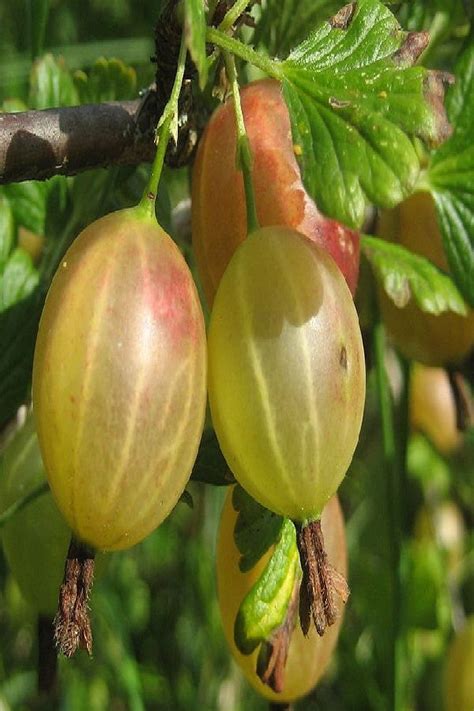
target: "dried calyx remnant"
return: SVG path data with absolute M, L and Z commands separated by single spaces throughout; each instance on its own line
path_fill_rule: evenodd
M 303 574 L 303 579 L 301 585 L 299 611 L 301 628 L 307 636 L 312 619 L 319 635 L 323 635 L 327 626 L 331 626 L 336 621 L 338 614 L 336 599 L 337 594 L 345 604 L 349 595 L 349 589 L 345 579 L 329 562 L 324 547 L 324 542 L 320 519 L 297 528 L 297 542 Z
M 73 537 L 70 544 L 66 560 L 64 576 L 59 595 L 58 610 L 54 620 L 54 635 L 58 651 L 68 657 L 73 656 L 77 649 L 84 649 L 92 655 L 92 635 L 88 609 L 88 601 L 93 582 L 94 564 L 94 551 Z

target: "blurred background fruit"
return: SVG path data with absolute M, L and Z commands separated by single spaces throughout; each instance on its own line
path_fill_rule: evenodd
M 390 336 L 397 347 L 405 357 L 433 366 L 458 362 L 468 354 L 474 345 L 474 312 L 471 308 L 466 317 L 450 312 L 443 313 L 437 316 L 423 312 L 410 300 L 404 308 L 398 308 L 382 289 L 379 289 L 379 302 L 383 318 Z M 376 234 L 411 250 L 427 258 L 443 271 L 448 271 L 448 265 L 443 249 L 433 198 L 430 193 L 420 192 L 411 196 L 392 210 L 382 211 L 375 229 Z

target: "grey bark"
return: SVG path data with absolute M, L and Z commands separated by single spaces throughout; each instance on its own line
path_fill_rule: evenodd
M 156 149 L 154 145 L 154 111 L 143 110 L 143 101 L 141 100 L 32 111 L 0 114 L 0 184 L 30 180 L 42 180 L 58 174 L 73 175 L 84 170 L 112 165 L 133 165 L 152 160 Z

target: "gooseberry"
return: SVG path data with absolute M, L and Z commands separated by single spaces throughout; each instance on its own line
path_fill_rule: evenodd
M 58 506 L 77 538 L 96 549 L 109 550 L 128 548 L 147 536 L 172 510 L 187 483 L 202 433 L 206 398 L 206 359 L 204 322 L 197 294 L 190 272 L 178 248 L 147 212 L 139 207 L 115 212 L 92 223 L 78 236 L 66 254 L 51 284 L 40 323 L 34 359 L 33 396 L 38 437 L 48 479 Z
M 446 556 L 446 564 L 450 574 L 455 575 L 458 571 L 464 555 L 464 551 L 466 535 L 466 527 L 462 513 L 457 505 L 452 501 L 444 501 L 430 510 L 425 504 L 418 512 L 415 520 L 414 533 L 418 540 L 429 544 L 436 543 Z
M 474 311 L 470 310 L 466 317 L 451 312 L 447 312 L 436 315 L 424 313 L 411 299 L 404 308 L 399 308 L 380 290 L 380 305 L 383 318 L 390 336 L 400 352 L 408 358 L 433 366 L 437 366 L 459 361 L 468 354 L 474 345 Z M 377 227 L 377 234 L 427 258 L 443 271 L 448 271 L 448 265 L 443 250 L 433 199 L 430 193 L 420 192 L 413 195 L 392 210 L 381 213 Z
M 282 95 L 281 85 L 271 78 L 250 83 L 241 90 L 241 100 L 246 129 L 253 155 L 252 173 L 258 220 L 262 226 L 285 225 L 301 232 L 329 252 L 343 273 L 352 292 L 356 290 L 359 262 L 359 234 L 322 214 L 305 190 L 295 155 L 295 148 L 292 141 L 289 113 Z M 232 254 L 247 235 L 246 210 L 242 175 L 236 165 L 236 126 L 232 101 L 228 101 L 213 114 L 200 141 L 192 176 L 192 238 L 200 275 L 208 303 L 212 305 L 216 290 Z
M 264 227 L 250 234 L 235 253 L 221 281 L 212 310 L 208 338 L 209 360 L 209 398 L 214 427 L 228 465 L 243 488 L 266 508 L 301 523 L 319 518 L 325 505 L 336 491 L 350 464 L 358 438 L 363 414 L 365 393 L 365 372 L 363 348 L 357 315 L 349 289 L 331 257 L 321 248 L 295 231 L 284 227 Z
M 320 638 L 312 628 L 306 637 L 297 623 L 291 636 L 284 677 L 284 686 L 282 692 L 276 693 L 267 685 L 262 682 L 256 671 L 258 650 L 246 656 L 240 652 L 234 641 L 234 625 L 238 610 L 244 598 L 261 574 L 267 563 L 272 551 L 268 551 L 253 568 L 245 572 L 241 571 L 239 567 L 240 554 L 234 539 L 234 530 L 237 514 L 232 505 L 232 488 L 226 497 L 219 529 L 217 548 L 217 580 L 219 605 L 225 634 L 231 653 L 248 680 L 258 693 L 274 702 L 291 702 L 309 693 L 326 671 L 337 640 L 342 621 L 342 605 L 339 606 L 339 615 L 335 624 Z M 337 497 L 333 497 L 325 507 L 321 519 L 327 554 L 331 564 L 343 574 L 347 575 L 347 557 L 343 518 Z
M 412 427 L 424 433 L 442 454 L 448 454 L 455 450 L 460 444 L 462 438 L 457 426 L 456 404 L 447 373 L 444 369 L 424 366 L 414 362 L 411 373 L 409 405 L 410 409 L 410 419 Z

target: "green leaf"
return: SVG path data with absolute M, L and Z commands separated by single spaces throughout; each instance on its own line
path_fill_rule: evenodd
M 207 428 L 203 434 L 196 459 L 191 476 L 193 480 L 217 486 L 228 485 L 233 482 L 233 477 L 221 451 L 217 438 L 213 429 Z
M 31 55 L 34 60 L 43 50 L 45 33 L 49 11 L 49 0 L 28 0 L 27 7 L 27 17 L 31 48 Z
M 336 16 L 323 24 L 281 63 L 284 96 L 289 109 L 294 143 L 306 188 L 324 213 L 353 227 L 359 227 L 363 223 L 367 202 L 383 207 L 394 206 L 411 193 L 419 172 L 419 160 L 411 139 L 416 136 L 431 144 L 438 143 L 447 135 L 449 128 L 439 97 L 442 92 L 442 76 L 413 65 L 427 40 L 425 35 L 408 34 L 402 31 L 392 13 L 377 0 L 362 0 L 342 8 Z
M 434 444 L 422 433 L 414 433 L 409 440 L 407 454 L 407 470 L 411 478 L 415 479 L 423 491 L 425 498 L 429 498 L 435 491 L 437 497 L 448 497 L 452 486 L 450 465 L 445 458 L 439 453 Z
M 2 112 L 9 113 L 27 111 L 28 109 L 27 105 L 21 99 L 17 98 L 7 98 L 3 103 L 1 109 Z
M 234 639 L 237 647 L 244 654 L 250 654 L 259 644 L 268 640 L 274 630 L 283 624 L 291 600 L 294 592 L 294 588 L 300 574 L 299 555 L 296 543 L 296 531 L 293 523 L 288 519 L 284 519 L 276 545 L 271 557 L 258 580 L 247 594 L 241 604 L 234 624 Z
M 0 273 L 0 313 L 4 312 L 8 308 L 15 303 L 24 299 L 34 290 L 38 283 L 38 274 L 33 264 L 29 255 L 21 248 L 16 248 L 9 257 Z
M 468 20 L 468 4 L 462 0 L 412 0 L 404 2 L 398 11 L 397 16 L 401 24 L 410 31 L 429 30 L 431 37 L 428 53 L 433 57 L 433 42 L 436 49 L 439 45 L 441 50 L 437 61 L 432 62 L 432 66 L 439 66 L 439 59 L 456 56 L 453 47 L 448 45 L 449 41 L 463 36 Z
M 29 104 L 32 109 L 44 109 L 53 107 L 78 105 L 79 101 L 79 97 L 71 75 L 67 68 L 63 58 L 56 59 L 50 54 L 46 54 L 44 57 L 36 61 L 33 66 L 30 78 L 30 89 Z
M 461 57 L 456 70 L 456 84 L 450 89 L 447 99 L 448 116 L 455 126 L 453 136 L 434 153 L 430 167 L 428 177 L 434 197 L 444 247 L 452 275 L 469 304 L 474 307 L 474 145 L 473 141 L 474 121 L 474 44 L 471 42 Z
M 283 518 L 260 505 L 239 486 L 235 486 L 232 496 L 233 507 L 238 513 L 234 533 L 235 543 L 241 555 L 239 567 L 242 572 L 250 570 L 266 552 L 271 546 L 275 544 L 281 533 L 284 522 Z
M 15 236 L 15 225 L 11 208 L 9 202 L 4 195 L 0 194 L 0 273 L 3 268 L 13 248 Z
M 32 366 L 36 334 L 45 296 L 45 290 L 39 285 L 28 294 L 28 290 L 35 281 L 33 273 L 29 271 L 29 265 L 25 263 L 23 271 L 17 264 L 13 266 L 18 270 L 14 282 L 7 275 L 6 280 L 9 285 L 4 303 L 12 302 L 9 307 L 4 310 L 0 311 L 0 426 L 4 425 L 15 413 L 18 408 L 25 400 L 28 395 Z M 3 292 L 4 280 L 0 276 L 0 292 Z M 22 292 L 24 296 L 20 299 Z
M 364 235 L 361 239 L 362 249 L 365 255 L 370 262 L 378 278 L 389 296 L 399 308 L 404 307 L 412 297 L 418 306 L 424 311 L 435 315 L 449 310 L 465 316 L 467 312 L 466 306 L 461 295 L 450 277 L 442 272 L 428 260 L 400 246 L 385 241 L 381 239 Z
M 137 82 L 135 69 L 126 65 L 121 59 L 108 59 L 101 57 L 96 61 L 88 74 L 81 70 L 76 71 L 73 76 L 75 86 L 78 92 L 80 103 L 97 103 L 109 101 L 117 101 L 130 99 L 136 96 L 137 91 L 136 87 Z
M 9 199 L 14 217 L 17 224 L 25 227 L 35 233 L 41 235 L 45 235 L 45 226 L 47 210 L 47 197 L 50 185 L 49 181 L 42 182 L 38 181 L 27 181 L 20 183 L 12 183 L 5 186 L 4 191 Z
M 23 225 L 37 234 L 44 235 L 49 206 L 59 207 L 59 201 L 50 199 L 64 191 L 66 183 L 64 178 L 58 177 L 44 183 L 34 182 L 8 185 L 1 189 L 3 194 L 0 198 L 0 402 L 0 427 L 14 415 L 18 407 L 27 398 L 30 384 L 35 339 L 46 290 L 46 284 L 40 284 L 39 271 L 34 267 L 29 255 L 20 248 L 14 248 L 14 224 Z
M 204 0 L 184 0 L 184 26 L 186 45 L 190 53 L 192 59 L 198 71 L 200 88 L 203 90 L 207 82 L 208 68 L 206 50 L 206 42 L 205 38 L 206 30 L 206 21 L 204 4 Z
M 297 44 L 306 37 L 308 29 L 337 10 L 341 4 L 340 0 L 267 0 L 262 10 L 262 15 L 258 22 L 253 39 L 254 45 L 263 45 L 271 56 L 283 57 Z
M 113 166 L 106 171 L 99 169 L 95 170 L 85 171 L 76 176 L 73 183 L 71 192 L 72 196 L 73 209 L 72 220 L 76 234 L 80 232 L 85 226 L 102 215 L 109 211 L 108 201 L 110 193 L 114 186 L 119 170 L 119 166 Z

